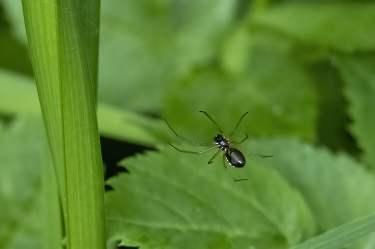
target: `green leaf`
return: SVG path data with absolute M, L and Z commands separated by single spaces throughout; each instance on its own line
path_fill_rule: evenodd
M 3 0 L 1 2 L 1 12 L 0 17 L 1 21 L 0 38 L 0 68 L 5 68 L 14 71 L 20 72 L 23 74 L 32 75 L 32 69 L 28 52 L 25 28 L 22 10 L 22 6 L 21 1 Z
M 336 64 L 345 82 L 344 93 L 349 102 L 348 111 L 353 121 L 349 128 L 357 139 L 358 146 L 363 150 L 363 159 L 366 164 L 371 170 L 375 170 L 375 156 L 374 152 L 375 148 L 375 133 L 374 129 L 375 125 L 375 75 L 374 69 L 375 63 L 373 56 L 366 57 L 339 57 Z
M 131 172 L 111 178 L 108 183 L 114 190 L 107 193 L 107 217 L 109 234 L 112 239 L 122 239 L 122 245 L 144 248 L 248 248 L 252 246 L 258 248 L 284 248 L 295 244 L 312 236 L 315 227 L 309 210 L 300 194 L 289 186 L 275 171 L 262 165 L 262 159 L 256 160 L 248 167 L 238 170 L 230 169 L 236 178 L 248 178 L 248 181 L 234 182 L 223 168 L 221 155 L 217 158 L 215 163 L 207 166 L 207 162 L 215 151 L 199 156 L 180 153 L 172 148 L 162 148 L 160 153 L 150 152 L 120 162 Z
M 120 109 L 119 108 L 104 104 L 98 104 L 98 122 L 101 135 L 119 140 L 150 147 L 156 147 L 157 144 L 164 143 L 167 139 L 167 130 L 168 128 L 163 120 L 152 118 L 142 114 Z
M 375 214 L 371 214 L 360 218 L 352 222 L 350 222 L 339 227 L 331 230 L 323 234 L 313 238 L 305 242 L 291 248 L 292 249 L 339 249 L 344 248 L 350 243 L 364 236 L 374 232 L 375 228 Z
M 22 10 L 22 2 L 20 1 L 4 0 L 2 2 L 2 6 L 4 9 L 5 16 L 11 27 L 11 31 L 16 38 L 21 42 L 26 45 L 27 45 L 27 41 L 26 32 L 25 28 L 23 15 Z
M 241 73 L 246 70 L 246 66 L 248 62 L 249 58 L 250 50 L 250 44 L 253 38 L 249 32 L 247 26 L 241 25 L 236 28 L 228 37 L 225 42 L 222 53 L 222 65 L 225 70 L 234 74 Z
M 316 149 L 308 145 L 300 143 L 295 139 L 286 139 L 280 138 L 272 140 L 254 141 L 245 142 L 242 147 L 253 153 L 270 153 L 277 162 L 269 160 L 264 160 L 263 163 L 271 166 L 279 173 L 295 188 L 299 190 L 311 209 L 316 219 L 319 230 L 323 232 L 356 219 L 374 212 L 375 210 L 375 179 L 371 174 L 363 169 L 363 166 L 347 155 L 343 153 L 335 155 L 330 152 L 326 149 Z M 371 236 L 362 241 L 362 247 L 354 247 L 357 248 L 364 248 L 372 244 L 375 240 L 375 236 Z
M 213 137 L 217 132 L 213 124 L 197 111 L 206 111 L 212 116 L 225 132 L 230 133 L 238 120 L 245 112 L 249 112 L 240 125 L 240 129 L 252 136 L 267 136 L 280 134 L 289 135 L 296 135 L 304 139 L 312 140 L 315 135 L 316 104 L 316 94 L 311 80 L 303 68 L 286 56 L 252 46 L 252 53 L 246 68 L 246 74 L 231 75 L 215 67 L 201 68 L 189 77 L 175 84 L 171 90 L 164 116 L 180 135 L 191 134 L 191 139 L 212 141 Z
M 61 240 L 62 228 L 60 203 L 58 199 L 56 176 L 52 166 L 52 162 L 43 124 L 40 116 L 38 117 L 27 115 L 20 115 L 8 125 L 10 126 L 0 125 L 0 200 L 2 212 L 0 214 L 0 247 L 5 249 L 18 248 L 61 248 Z
M 221 38 L 226 35 L 226 31 L 233 20 L 235 2 L 230 0 L 184 1 L 129 1 L 115 0 L 109 2 L 104 0 L 102 4 L 101 27 L 100 77 L 99 94 L 100 100 L 117 107 L 124 107 L 131 110 L 137 110 L 158 113 L 163 106 L 167 91 L 167 86 L 172 83 L 176 78 L 189 72 L 193 66 L 209 61 L 219 49 Z
M 67 247 L 71 249 L 96 248 L 105 248 L 105 240 L 103 171 L 96 115 L 97 62 L 98 50 L 99 1 L 77 1 L 73 0 L 51 1 L 38 0 L 34 1 L 24 0 L 23 8 L 27 33 L 34 74 L 38 89 L 39 98 L 57 177 L 61 201 L 64 213 L 64 224 Z
M 252 25 L 271 29 L 293 37 L 305 43 L 333 49 L 340 50 L 345 52 L 374 50 L 375 46 L 375 36 L 371 35 L 375 32 L 374 21 L 375 23 L 375 4 L 371 3 L 345 3 L 303 4 L 290 3 L 284 4 L 260 11 L 254 13 L 250 19 Z
M 8 125 L 0 124 L 0 201 L 1 205 L 0 220 L 0 248 L 6 249 L 27 248 L 42 248 L 42 225 L 44 220 L 42 219 L 41 182 L 40 176 L 42 167 L 44 163 L 42 154 L 46 152 L 44 144 L 45 140 L 41 139 L 45 136 L 41 120 L 37 120 L 34 118 L 17 119 Z
M 0 69 L 0 112 L 4 114 L 10 115 L 19 114 L 27 114 L 40 115 L 40 104 L 38 98 L 35 82 L 33 82 L 32 78 L 19 74 L 2 69 Z
M 316 141 L 330 149 L 334 152 L 339 151 L 345 151 L 354 154 L 358 152 L 358 149 L 352 138 L 348 133 L 348 127 L 347 102 L 342 93 L 344 83 L 338 71 L 333 67 L 336 63 L 336 57 L 332 57 L 331 62 L 327 61 L 309 66 L 310 72 L 315 81 L 316 88 L 319 93 L 319 113 L 317 123 L 317 131 L 316 129 L 317 136 Z

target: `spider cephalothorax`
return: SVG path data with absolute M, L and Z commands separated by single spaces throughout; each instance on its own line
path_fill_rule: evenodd
M 230 145 L 229 141 L 222 136 L 223 135 L 218 134 L 215 138 L 214 136 L 214 140 L 219 147 L 220 149 L 225 151 L 226 149 L 230 147 Z

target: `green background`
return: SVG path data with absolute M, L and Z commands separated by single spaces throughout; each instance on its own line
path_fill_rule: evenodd
M 106 178 L 106 213 L 108 248 L 117 245 L 145 248 L 289 248 L 375 211 L 375 130 L 375 4 L 371 1 L 257 1 L 209 0 L 205 1 L 157 0 L 103 0 L 101 4 L 99 49 L 98 104 L 97 112 Z M 49 233 L 47 208 L 51 205 L 50 195 L 46 194 L 51 183 L 41 181 L 41 174 L 52 166 L 29 56 L 21 3 L 13 0 L 3 0 L 0 4 L 0 248 L 48 248 Z M 246 155 L 247 163 L 243 169 L 229 168 L 235 177 L 250 180 L 235 183 L 223 168 L 221 156 L 213 164 L 207 165 L 215 151 L 198 155 L 180 153 L 168 145 L 167 141 L 180 148 L 195 151 L 204 150 L 177 139 L 165 123 L 166 118 L 177 133 L 195 142 L 210 142 L 219 131 L 201 112 L 207 111 L 226 133 L 230 133 L 243 113 L 248 112 L 232 139 L 240 141 L 246 132 L 250 138 L 241 146 L 244 150 L 273 157 L 264 159 Z M 374 219 L 370 216 L 331 233 L 320 241 L 297 248 L 341 248 L 348 243 L 349 248 L 375 248 Z M 82 18 L 84 24 L 95 25 Z

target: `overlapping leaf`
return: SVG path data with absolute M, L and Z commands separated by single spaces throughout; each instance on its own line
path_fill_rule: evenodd
M 158 112 L 163 104 L 163 99 L 168 95 L 166 87 L 179 75 L 186 74 L 193 65 L 210 60 L 213 54 L 219 49 L 220 39 L 224 35 L 233 18 L 235 2 L 229 0 L 191 1 L 173 1 L 169 2 L 161 1 L 103 1 L 102 7 L 101 28 L 100 83 L 99 97 L 106 102 L 116 106 L 145 111 Z
M 315 149 L 294 139 L 279 139 L 265 141 L 252 141 L 241 146 L 251 152 L 263 154 L 272 153 L 274 157 L 265 159 L 253 156 L 247 158 L 248 164 L 241 170 L 231 170 L 235 176 L 248 176 L 249 181 L 234 183 L 222 168 L 220 157 L 212 166 L 204 163 L 212 157 L 207 155 L 197 156 L 189 154 L 180 154 L 176 151 L 168 152 L 163 149 L 161 154 L 151 153 L 126 160 L 122 163 L 131 172 L 112 179 L 108 183 L 115 189 L 107 195 L 109 229 L 112 238 L 121 239 L 124 245 L 141 246 L 141 248 L 174 247 L 193 243 L 192 248 L 220 241 L 222 248 L 240 248 L 253 245 L 259 248 L 281 248 L 307 239 L 313 232 L 312 219 L 307 210 L 311 209 L 320 232 L 326 231 L 375 211 L 375 202 L 372 197 L 375 190 L 375 181 L 372 175 L 363 170 L 359 164 L 344 154 L 334 155 L 324 149 Z M 372 245 L 375 236 L 369 236 L 350 247 L 361 248 Z M 299 194 L 286 185 L 283 178 L 292 186 L 300 191 L 304 198 L 300 199 Z M 355 233 L 355 225 L 352 225 L 353 233 L 347 229 L 348 236 L 361 237 L 361 234 Z M 309 207 L 305 207 L 303 199 Z M 281 174 L 282 179 L 274 170 Z
M 348 111 L 353 120 L 350 129 L 358 140 L 359 145 L 363 151 L 363 158 L 369 168 L 373 170 L 375 169 L 375 156 L 374 152 L 375 148 L 375 114 L 375 73 L 374 69 L 375 65 L 375 61 L 373 56 L 365 56 L 367 57 L 349 58 L 350 57 L 343 58 L 339 58 L 337 65 L 345 82 L 345 95 L 349 101 L 349 106 Z
M 234 76 L 228 74 L 217 68 L 203 68 L 190 77 L 174 85 L 168 100 L 165 116 L 173 126 L 178 127 L 182 134 L 196 134 L 198 139 L 210 141 L 217 132 L 212 124 L 197 111 L 206 111 L 221 125 L 224 132 L 230 133 L 241 116 L 248 110 L 248 116 L 243 120 L 240 129 L 250 135 L 272 135 L 281 134 L 296 135 L 306 139 L 312 139 L 315 131 L 316 105 L 316 97 L 312 83 L 305 71 L 291 59 L 264 49 L 252 48 L 252 55 L 246 68 L 247 73 Z
M 142 114 L 127 111 L 110 105 L 98 103 L 98 120 L 100 133 L 104 136 L 148 146 L 151 147 L 158 143 L 166 141 L 165 136 L 167 127 L 163 121 L 154 119 Z M 0 113 L 8 115 L 30 114 L 35 115 L 40 115 L 40 105 L 38 101 L 38 97 L 34 81 L 30 78 L 4 70 L 0 70 Z
M 331 249 L 346 248 L 348 244 L 352 243 L 360 238 L 369 234 L 373 233 L 375 228 L 375 214 L 370 214 L 355 220 L 347 223 L 339 227 L 332 229 L 325 233 L 308 240 L 298 245 L 289 249 Z M 372 244 L 367 244 L 365 248 L 369 247 Z
M 296 139 L 277 139 L 270 141 L 251 141 L 245 145 L 252 152 L 256 153 L 271 152 L 277 160 L 277 163 L 273 163 L 269 160 L 264 160 L 264 164 L 270 165 L 287 180 L 294 187 L 300 191 L 314 214 L 320 231 L 326 231 L 333 228 L 368 214 L 375 212 L 375 181 L 374 177 L 363 169 L 362 165 L 355 161 L 347 155 L 343 154 L 334 155 L 325 149 L 315 149 L 310 146 L 299 143 Z M 375 235 L 362 241 L 362 246 L 371 245 L 375 240 Z
M 158 153 L 152 152 L 124 160 L 122 164 L 131 172 L 111 179 L 107 182 L 115 189 L 107 194 L 107 216 L 109 233 L 112 239 L 121 239 L 123 245 L 138 246 L 142 248 L 247 248 L 251 246 L 258 248 L 284 248 L 297 243 L 313 235 L 314 225 L 311 214 L 303 199 L 298 192 L 293 189 L 273 170 L 269 167 L 264 167 L 260 160 L 254 162 L 243 170 L 231 170 L 236 177 L 246 177 L 250 180 L 235 183 L 223 168 L 220 155 L 214 164 L 210 165 L 206 163 L 211 157 L 208 153 L 201 156 L 181 154 L 169 147 Z M 270 161 L 277 163 L 271 157 Z

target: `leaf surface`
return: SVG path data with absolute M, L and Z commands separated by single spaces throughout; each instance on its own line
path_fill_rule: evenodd
M 352 242 L 366 235 L 373 233 L 375 229 L 375 214 L 370 214 L 336 228 L 332 229 L 325 233 L 315 237 L 305 242 L 291 248 L 289 249 L 339 249 L 343 248 Z M 364 246 L 359 248 L 365 248 Z
M 288 57 L 259 48 L 253 47 L 250 59 L 246 66 L 246 74 L 241 74 L 234 76 L 223 71 L 218 67 L 203 68 L 195 73 L 174 85 L 168 98 L 168 104 L 164 115 L 172 127 L 176 127 L 176 132 L 183 136 L 191 135 L 192 139 L 200 139 L 208 143 L 217 133 L 215 126 L 202 114 L 197 111 L 206 111 L 219 125 L 227 136 L 233 129 L 241 116 L 248 110 L 249 114 L 243 120 L 238 130 L 247 133 L 251 136 L 270 136 L 278 134 L 289 135 L 296 135 L 307 140 L 314 138 L 317 100 L 312 82 L 305 70 Z M 239 134 L 238 139 L 243 138 Z
M 319 231 L 323 232 L 344 224 L 358 218 L 375 212 L 375 180 L 372 174 L 364 170 L 362 165 L 344 153 L 333 154 L 326 149 L 316 149 L 308 145 L 300 143 L 295 139 L 290 139 L 278 138 L 280 139 L 257 141 L 250 141 L 244 145 L 250 152 L 262 154 L 267 153 L 273 153 L 273 158 L 277 158 L 277 163 L 273 163 L 269 160 L 264 160 L 264 164 L 272 166 L 281 175 L 295 188 L 299 190 L 311 209 L 315 217 Z M 372 245 L 375 241 L 375 236 L 372 235 L 360 241 L 356 248 L 361 248 Z
M 353 121 L 349 128 L 357 139 L 359 147 L 363 150 L 363 158 L 368 168 L 375 171 L 375 156 L 374 152 L 375 148 L 375 114 L 375 71 L 374 73 L 375 61 L 373 56 L 368 56 L 364 57 L 347 57 L 339 58 L 337 65 L 342 76 L 345 82 L 344 93 L 349 102 L 348 111 Z
M 109 180 L 108 184 L 115 189 L 107 194 L 107 217 L 109 233 L 112 239 L 121 239 L 123 245 L 145 248 L 247 248 L 251 246 L 258 248 L 285 248 L 310 237 L 314 232 L 314 223 L 310 212 L 303 199 L 298 192 L 293 189 L 273 170 L 269 167 L 264 167 L 260 160 L 241 170 L 230 169 L 237 179 L 245 177 L 250 180 L 235 183 L 223 168 L 220 155 L 214 164 L 206 165 L 212 155 L 199 156 L 179 153 L 172 148 L 163 148 L 160 153 L 151 152 L 124 160 L 121 164 L 129 170 L 131 174 L 122 174 Z
M 278 32 L 286 34 L 306 43 L 339 50 L 346 52 L 375 50 L 375 38 L 372 34 L 375 32 L 375 28 L 373 24 L 375 21 L 375 4 L 371 3 L 350 3 L 314 4 L 288 3 L 254 13 L 251 19 L 252 24 L 272 29 Z
M 99 98 L 103 101 L 118 107 L 123 107 L 133 110 L 158 113 L 163 106 L 165 97 L 168 96 L 168 87 L 176 78 L 189 72 L 194 65 L 204 63 L 209 60 L 219 48 L 220 38 L 224 36 L 226 31 L 233 20 L 235 2 L 230 0 L 188 1 L 156 1 L 150 2 L 113 0 L 115 1 L 102 1 L 101 30 L 100 73 Z

